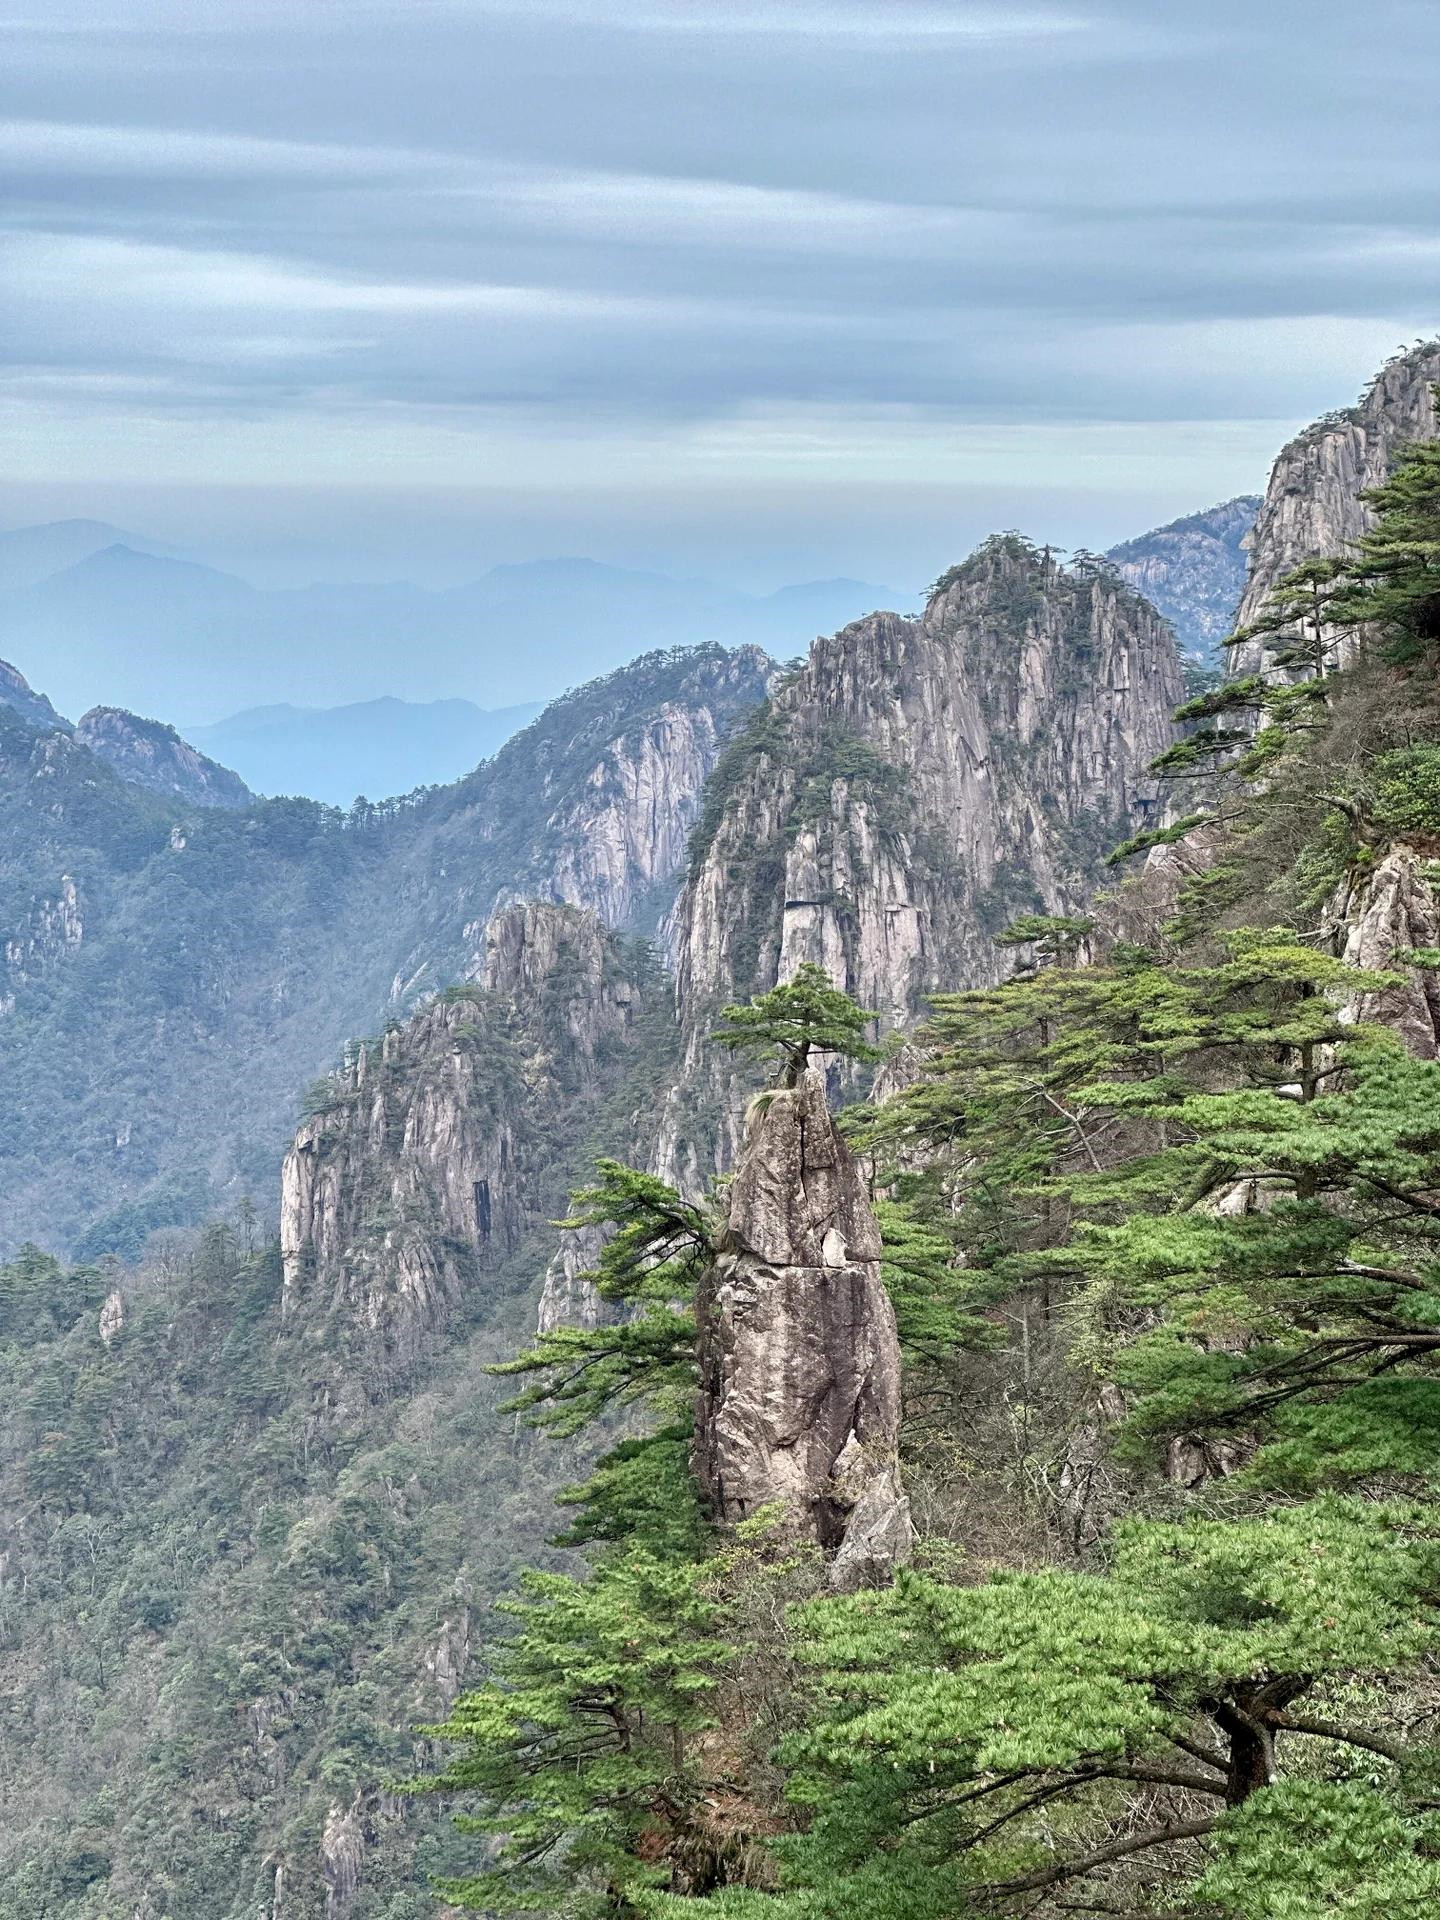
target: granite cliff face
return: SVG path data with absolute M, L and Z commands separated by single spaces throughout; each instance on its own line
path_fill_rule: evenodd
M 342 813 L 299 799 L 262 800 L 238 810 L 137 787 L 89 743 L 59 729 L 41 733 L 0 700 L 0 956 L 14 942 L 0 997 L 0 1054 L 15 1104 L 0 1155 L 8 1206 L 0 1220 L 0 1248 L 26 1241 L 137 1255 L 151 1229 L 198 1219 L 244 1194 L 267 1196 L 294 1125 L 294 1090 L 336 1058 L 350 1035 L 374 1031 L 456 980 L 483 980 L 486 927 L 500 905 L 531 898 L 588 906 L 628 928 L 648 929 L 673 893 L 703 783 L 729 731 L 763 698 L 773 666 L 759 650 L 709 646 L 649 656 L 554 703 L 528 728 L 455 786 Z M 68 883 L 83 921 L 83 944 L 52 938 Z M 59 1132 L 77 1144 L 72 1162 L 26 1146 Z M 86 1030 L 88 1072 L 74 1073 L 74 1035 Z
M 730 1191 L 727 1227 L 697 1304 L 700 1380 L 695 1464 L 716 1518 L 731 1525 L 773 1506 L 791 1537 L 812 1541 L 832 1555 L 831 1583 L 848 1588 L 884 1580 L 908 1554 L 914 1536 L 897 1462 L 901 1404 L 900 1359 L 894 1314 L 880 1275 L 881 1238 L 861 1171 L 834 1126 L 821 1077 L 811 1070 L 798 1087 L 763 1095 L 754 1104 L 746 1144 Z
M 638 1008 L 638 991 L 617 942 L 591 917 L 559 906 L 530 904 L 508 908 L 492 922 L 483 986 L 438 997 L 375 1046 L 362 1045 L 318 1093 L 319 1108 L 300 1128 L 283 1166 L 281 1235 L 286 1315 L 310 1303 L 342 1313 L 405 1362 L 423 1335 L 447 1322 L 467 1289 L 520 1248 L 527 1231 L 553 1209 L 545 1177 L 597 1094 L 607 1050 L 623 1045 Z
M 1244 495 L 1175 521 L 1108 550 L 1106 557 L 1134 588 L 1152 602 L 1171 623 L 1184 652 L 1205 666 L 1224 666 L 1223 641 L 1234 628 L 1235 615 L 1246 583 L 1249 539 L 1262 502 L 1259 496 Z
M 249 805 L 254 797 L 239 776 L 196 750 L 170 725 L 142 718 L 118 708 L 97 707 L 83 715 L 75 730 L 76 738 L 130 783 L 192 806 L 240 809 Z
M 558 842 L 549 885 L 556 899 L 594 911 L 608 926 L 628 926 L 652 918 L 684 866 L 689 837 L 698 815 L 703 788 L 719 756 L 727 715 L 718 701 L 692 704 L 668 703 L 640 728 L 609 743 L 587 778 L 582 792 L 557 809 L 547 825 Z M 737 683 L 763 689 L 769 664 L 752 651 L 733 669 Z
M 1169 714 L 1184 695 L 1175 640 L 1153 607 L 1101 572 L 1074 573 L 1012 536 L 993 541 L 941 581 L 921 618 L 879 613 L 823 640 L 722 759 L 710 787 L 690 870 L 670 927 L 689 1078 L 671 1099 L 656 1162 L 671 1177 L 692 1185 L 710 1166 L 731 1164 L 738 1149 L 738 1106 L 704 1039 L 719 1004 L 766 990 L 812 960 L 891 1028 L 908 1020 L 927 991 L 983 983 L 1001 975 L 995 936 L 1024 910 L 1078 911 L 1090 897 L 1110 847 L 1150 817 L 1159 795 L 1148 764 L 1174 737 Z
M 671 900 L 703 789 L 728 733 L 764 698 L 775 669 L 760 649 L 710 646 L 645 656 L 630 666 L 560 699 L 489 762 L 427 805 L 420 862 L 431 878 L 432 905 L 391 985 L 394 999 L 459 978 L 478 978 L 485 966 L 485 926 L 497 907 L 518 899 L 551 900 L 591 911 L 609 926 L 648 930 Z
M 1327 906 L 1326 917 L 1335 950 L 1349 963 L 1365 970 L 1395 971 L 1404 984 L 1357 998 L 1352 1010 L 1356 1019 L 1378 1022 L 1398 1034 L 1412 1054 L 1421 1059 L 1440 1059 L 1440 977 L 1434 968 L 1416 968 L 1402 956 L 1417 949 L 1440 950 L 1440 901 L 1436 890 L 1437 864 L 1409 845 L 1393 844 L 1373 867 L 1352 872 Z
M 1388 362 L 1355 407 L 1319 419 L 1287 445 L 1277 457 L 1251 539 L 1250 569 L 1236 620 L 1237 629 L 1255 621 L 1276 584 L 1305 559 L 1341 554 L 1369 528 L 1372 519 L 1361 494 L 1385 480 L 1404 444 L 1440 434 L 1434 387 L 1440 379 L 1440 341 L 1427 342 Z M 1230 672 L 1237 677 L 1262 670 L 1266 658 L 1259 641 L 1233 648 Z M 1348 664 L 1352 640 L 1337 647 L 1338 662 Z

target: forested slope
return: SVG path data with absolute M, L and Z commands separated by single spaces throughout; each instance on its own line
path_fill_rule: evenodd
M 529 895 L 597 908 L 616 926 L 651 923 L 673 884 L 703 782 L 731 723 L 763 696 L 770 665 L 757 651 L 705 648 L 650 656 L 561 700 L 463 782 L 344 814 L 305 800 L 266 800 L 241 809 L 198 807 L 132 786 L 67 733 L 29 726 L 0 704 L 0 1070 L 7 1096 L 0 1118 L 0 1176 L 7 1187 L 0 1252 L 31 1239 L 55 1249 L 136 1254 L 153 1228 L 197 1220 L 248 1195 L 269 1214 L 299 1088 L 331 1065 L 345 1041 L 406 1013 L 417 998 L 482 966 L 484 924 L 499 901 Z

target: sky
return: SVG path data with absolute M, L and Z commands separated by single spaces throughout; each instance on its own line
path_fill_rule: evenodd
M 0 526 L 78 515 L 110 518 L 273 583 L 330 576 L 452 582 L 501 561 L 571 553 L 762 588 L 837 572 L 906 586 L 930 578 L 997 526 L 1066 544 L 1102 545 L 1237 491 L 1260 489 L 1277 446 L 1307 418 L 1348 401 L 1389 353 L 1440 326 L 1440 126 L 1434 110 L 1440 11 L 1430 0 L 1210 0 L 1203 7 L 1111 0 L 1021 6 L 922 0 L 0 0 L 0 419 L 5 449 Z

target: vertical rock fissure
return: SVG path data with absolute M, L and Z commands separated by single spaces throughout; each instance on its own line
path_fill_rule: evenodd
M 831 1584 L 848 1588 L 885 1581 L 910 1552 L 914 1533 L 899 1473 L 900 1361 L 894 1314 L 880 1275 L 880 1236 L 862 1171 L 834 1126 L 821 1074 L 809 1068 L 795 1087 L 772 1092 L 755 1103 L 730 1197 L 727 1224 L 700 1298 L 700 1405 L 697 1426 L 697 1469 L 717 1522 L 731 1525 L 771 1509 L 783 1534 L 812 1542 L 831 1557 Z

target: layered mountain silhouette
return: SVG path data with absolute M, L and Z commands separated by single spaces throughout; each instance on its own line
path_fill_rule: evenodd
M 656 647 L 698 643 L 755 644 L 784 657 L 802 652 L 817 634 L 903 598 L 884 586 L 843 579 L 811 582 L 761 597 L 719 585 L 612 567 L 587 559 L 541 560 L 495 568 L 468 585 L 436 591 L 405 582 L 386 585 L 319 583 L 299 589 L 261 589 L 225 572 L 120 539 L 95 547 L 95 523 L 63 523 L 7 535 L 0 551 L 0 624 L 9 657 L 72 711 L 102 698 L 136 711 L 173 713 L 205 722 L 264 702 L 329 707 L 396 695 L 420 702 L 461 696 L 488 710 L 544 700 Z M 79 556 L 36 579 L 45 556 L 68 549 Z

